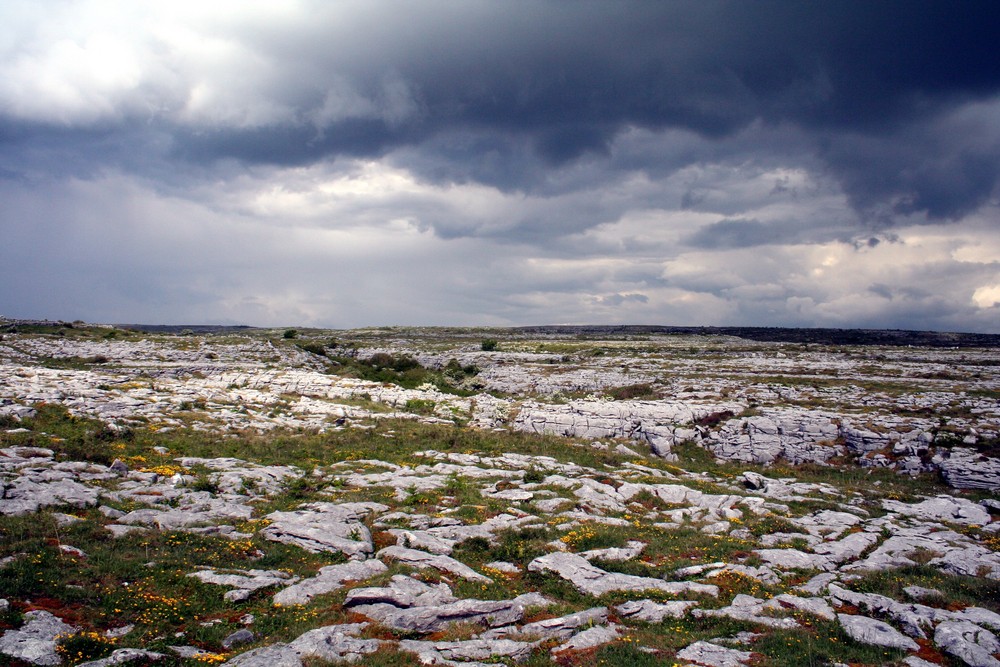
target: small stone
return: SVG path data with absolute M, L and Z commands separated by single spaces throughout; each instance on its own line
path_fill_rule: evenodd
M 243 628 L 234 632 L 225 638 L 221 643 L 222 647 L 228 650 L 234 646 L 240 645 L 252 642 L 255 638 L 254 633 L 247 629 Z

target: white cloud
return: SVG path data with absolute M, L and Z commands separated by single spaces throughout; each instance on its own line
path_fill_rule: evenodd
M 1000 284 L 983 285 L 976 289 L 973 295 L 972 299 L 978 308 L 993 308 L 1000 304 Z

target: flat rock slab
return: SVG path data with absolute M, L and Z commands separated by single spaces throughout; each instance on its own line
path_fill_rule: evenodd
M 369 587 L 355 588 L 348 592 L 344 603 L 344 607 L 372 604 L 387 604 L 401 608 L 419 607 L 452 603 L 458 600 L 445 583 L 430 585 L 405 575 L 394 575 L 386 587 Z
M 526 624 L 520 627 L 513 627 L 497 628 L 484 633 L 480 636 L 485 639 L 492 639 L 513 636 L 518 636 L 529 639 L 535 638 L 567 640 L 583 628 L 596 625 L 607 623 L 608 619 L 608 611 L 606 607 L 597 607 L 556 618 L 545 619 Z
M 291 605 L 304 605 L 316 596 L 332 592 L 341 588 L 349 581 L 361 581 L 386 571 L 387 567 L 380 560 L 369 560 L 365 561 L 354 561 L 346 563 L 322 567 L 316 576 L 299 582 L 285 588 L 274 595 L 273 604 L 282 606 Z
M 671 601 L 664 603 L 658 603 L 650 599 L 629 601 L 616 606 L 615 611 L 622 620 L 632 620 L 650 623 L 659 623 L 668 618 L 682 618 L 690 608 L 699 604 L 694 601 Z
M 157 661 L 167 657 L 165 654 L 140 649 L 128 648 L 116 649 L 110 656 L 105 658 L 76 664 L 76 667 L 109 667 L 135 661 Z
M 994 491 L 1000 490 L 1000 459 L 981 455 L 977 450 L 956 448 L 950 452 L 950 456 L 939 464 L 942 476 L 950 486 L 962 489 L 980 489 Z
M 351 607 L 352 611 L 361 614 L 395 630 L 425 634 L 442 630 L 452 623 L 461 622 L 475 623 L 489 627 L 508 625 L 520 621 L 524 614 L 524 607 L 512 600 L 500 601 L 488 601 L 472 599 L 465 599 L 447 604 L 431 607 L 399 608 L 387 603 L 380 603 Z
M 752 656 L 750 652 L 724 647 L 707 641 L 699 641 L 686 647 L 677 653 L 678 659 L 708 667 L 742 667 L 750 663 Z
M 269 540 L 295 545 L 312 552 L 341 552 L 353 559 L 366 559 L 374 553 L 371 533 L 361 521 L 370 514 L 385 512 L 389 507 L 378 503 L 342 503 L 317 502 L 304 505 L 299 510 L 286 512 L 274 512 L 266 516 L 271 523 L 261 531 L 261 535 Z
M 57 665 L 62 662 L 61 658 L 56 652 L 56 637 L 78 630 L 47 611 L 31 611 L 24 614 L 25 623 L 19 630 L 9 630 L 0 637 L 0 653 L 36 665 Z
M 863 616 L 847 614 L 838 614 L 837 618 L 845 631 L 851 638 L 860 643 L 890 648 L 896 648 L 911 651 L 918 651 L 920 647 L 915 641 L 901 633 L 885 622 Z
M 224 663 L 225 667 L 302 667 L 304 659 L 312 658 L 330 661 L 362 662 L 365 656 L 378 650 L 385 643 L 379 640 L 358 638 L 356 635 L 368 625 L 364 623 L 327 626 L 308 631 L 290 643 L 280 643 L 254 649 L 238 656 Z
M 597 596 L 614 591 L 631 591 L 658 590 L 673 594 L 705 594 L 718 596 L 718 586 L 690 582 L 667 582 L 660 579 L 608 572 L 593 565 L 580 555 L 558 552 L 534 559 L 528 566 L 529 571 L 538 572 L 552 572 L 569 581 L 580 591 L 590 595 Z
M 790 629 L 800 626 L 793 618 L 775 618 L 762 613 L 767 609 L 781 609 L 777 605 L 770 607 L 765 606 L 769 602 L 744 594 L 738 594 L 733 599 L 730 606 L 718 609 L 704 610 L 695 610 L 691 613 L 697 617 L 707 616 L 726 617 L 755 623 L 779 629 Z
M 97 506 L 99 490 L 70 479 L 63 479 L 52 481 L 36 481 L 28 478 L 20 477 L 7 484 L 0 483 L 0 497 L 0 515 L 22 515 L 36 512 L 42 508 L 67 505 L 79 507 Z
M 830 556 L 807 553 L 797 549 L 760 549 L 753 551 L 771 567 L 786 570 L 793 569 L 810 570 L 815 569 L 825 571 L 834 570 L 834 561 Z
M 449 556 L 422 551 L 399 546 L 390 546 L 379 551 L 377 555 L 378 559 L 395 561 L 418 568 L 433 568 L 445 573 L 452 574 L 473 581 L 492 584 L 493 580 L 477 572 L 463 563 Z
M 558 656 L 568 652 L 582 651 L 594 648 L 609 643 L 618 639 L 624 634 L 622 626 L 611 624 L 591 627 L 575 634 L 567 641 L 551 650 L 552 654 Z
M 918 517 L 925 520 L 937 520 L 966 525 L 984 525 L 990 523 L 991 519 L 988 511 L 981 505 L 962 498 L 943 495 L 916 503 L 909 504 L 894 500 L 882 500 L 883 507 L 888 510 L 909 516 Z
M 398 645 L 400 650 L 415 653 L 422 664 L 434 665 L 439 664 L 455 664 L 470 665 L 474 661 L 489 660 L 491 665 L 501 658 L 519 661 L 526 659 L 534 647 L 533 643 L 515 641 L 506 639 L 488 640 L 479 639 L 463 641 L 442 641 L 436 642 L 428 641 L 406 640 L 400 641 Z
M 299 578 L 286 572 L 274 570 L 232 570 L 223 572 L 212 569 L 207 569 L 188 574 L 189 577 L 196 578 L 203 582 L 232 588 L 253 591 L 273 586 L 285 586 L 297 582 Z
M 972 667 L 1000 667 L 1000 660 L 995 659 L 994 654 L 1000 652 L 1000 642 L 993 633 L 969 622 L 957 622 L 947 621 L 942 623 L 935 629 L 934 642 L 944 651 L 960 659 Z

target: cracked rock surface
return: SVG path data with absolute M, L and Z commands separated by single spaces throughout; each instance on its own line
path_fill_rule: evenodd
M 63 664 L 67 637 L 102 645 L 86 664 L 107 665 L 156 660 L 165 664 L 299 667 L 316 659 L 364 664 L 374 653 L 399 655 L 400 664 L 495 665 L 531 660 L 575 665 L 600 655 L 651 655 L 665 664 L 751 665 L 807 633 L 831 662 L 940 663 L 1000 666 L 1000 471 L 998 464 L 1000 352 L 993 349 L 907 349 L 768 344 L 731 338 L 669 337 L 586 339 L 510 335 L 500 351 L 482 352 L 478 333 L 399 331 L 338 332 L 296 342 L 260 333 L 213 337 L 150 335 L 99 329 L 5 334 L 0 345 L 0 574 L 4 581 L 0 656 L 30 664 Z M 418 385 L 391 367 L 405 356 L 426 381 Z

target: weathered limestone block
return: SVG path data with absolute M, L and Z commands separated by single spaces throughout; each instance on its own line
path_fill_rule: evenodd
M 954 621 L 947 621 L 942 623 L 936 628 L 934 636 L 935 644 L 946 652 L 960 659 L 972 667 L 1000 667 L 1000 661 L 995 658 L 993 654 L 1000 652 L 1000 642 L 995 634 L 970 622 Z
M 316 658 L 327 661 L 344 661 L 352 663 L 361 662 L 365 655 L 375 652 L 385 643 L 379 640 L 357 638 L 357 634 L 366 627 L 367 623 L 356 623 L 321 627 L 304 633 L 290 643 L 279 643 L 258 648 L 239 655 L 225 663 L 223 667 L 302 667 L 304 658 Z
M 340 551 L 352 559 L 366 559 L 375 552 L 370 530 L 361 522 L 368 514 L 388 511 L 388 506 L 377 503 L 334 503 L 318 502 L 304 505 L 299 510 L 287 512 L 274 512 L 266 516 L 271 522 L 261 533 L 266 539 L 298 546 L 312 552 Z
M 390 546 L 379 551 L 376 555 L 378 559 L 395 561 L 418 568 L 431 568 L 470 580 L 485 583 L 492 583 L 492 579 L 477 572 L 463 563 L 445 555 L 435 554 L 399 546 Z
M 904 635 L 886 623 L 863 616 L 847 614 L 838 614 L 837 617 L 846 633 L 853 639 L 861 643 L 889 648 L 897 648 L 912 651 L 918 651 L 920 647 L 914 640 Z
M 793 618 L 775 618 L 763 614 L 766 601 L 744 594 L 737 594 L 728 607 L 710 610 L 700 609 L 693 610 L 692 614 L 697 617 L 721 616 L 756 623 L 770 627 L 782 629 L 788 629 L 800 626 Z M 769 609 L 780 608 L 773 606 Z
M 944 480 L 952 487 L 962 489 L 982 489 L 990 491 L 1000 490 L 1000 459 L 980 455 L 975 449 L 955 448 L 938 465 Z
M 824 413 L 799 410 L 771 410 L 762 415 L 733 419 L 723 422 L 718 430 L 710 434 L 706 444 L 717 458 L 767 464 L 783 459 L 793 464 L 808 462 L 823 462 L 843 452 L 842 448 L 836 444 L 840 429 L 833 420 L 835 416 Z
M 473 661 L 488 660 L 491 665 L 496 659 L 503 658 L 519 661 L 526 659 L 534 648 L 534 644 L 506 639 L 496 639 L 490 640 L 474 639 L 463 641 L 431 641 L 403 640 L 398 643 L 399 650 L 416 653 L 421 664 L 435 665 L 440 664 L 459 664 L 466 665 L 483 663 L 473 663 Z
M 671 601 L 664 603 L 659 603 L 647 599 L 626 602 L 616 606 L 615 610 L 622 620 L 633 620 L 651 623 L 660 623 L 666 618 L 680 618 L 684 616 L 688 609 L 698 604 L 694 601 Z
M 274 570 L 233 570 L 226 572 L 220 572 L 214 569 L 207 569 L 188 574 L 189 577 L 196 578 L 203 582 L 228 587 L 236 590 L 225 593 L 225 599 L 232 601 L 242 601 L 248 598 L 254 592 L 261 589 L 274 586 L 285 586 L 296 583 L 299 578 L 286 572 Z
M 418 606 L 401 608 L 389 603 L 380 603 L 349 606 L 352 612 L 359 613 L 395 630 L 425 634 L 442 630 L 452 623 L 461 622 L 477 623 L 489 627 L 509 625 L 520 621 L 524 614 L 524 607 L 514 600 L 490 601 L 471 599 L 463 599 L 450 603 L 432 606 Z
M 386 566 L 379 560 L 372 559 L 364 561 L 354 561 L 346 563 L 322 567 L 317 575 L 294 584 L 276 593 L 273 598 L 273 604 L 285 606 L 306 604 L 314 597 L 340 589 L 349 581 L 362 581 L 387 570 Z
M 49 481 L 22 476 L 8 483 L 0 482 L 0 514 L 9 515 L 21 515 L 35 512 L 44 507 L 70 505 L 79 508 L 98 505 L 99 489 L 87 486 L 71 479 L 66 478 Z
M 677 652 L 677 658 L 693 663 L 710 667 L 740 667 L 750 664 L 752 657 L 750 652 L 724 647 L 707 641 L 698 641 Z
M 551 655 L 558 656 L 571 652 L 588 650 L 614 641 L 623 635 L 623 627 L 614 624 L 591 627 L 575 634 L 565 642 L 551 649 Z
M 982 525 L 987 524 L 991 521 L 989 513 L 983 506 L 963 498 L 958 498 L 946 495 L 941 495 L 916 503 L 909 504 L 893 500 L 883 500 L 883 507 L 890 511 L 927 520 L 935 520 L 968 525 Z
M 667 582 L 660 579 L 608 572 L 593 565 L 584 558 L 576 554 L 558 552 L 536 558 L 528 566 L 529 571 L 538 572 L 552 572 L 572 583 L 580 591 L 590 595 L 597 596 L 614 591 L 630 591 L 659 590 L 674 594 L 699 593 L 718 595 L 718 587 L 694 582 Z
M 135 661 L 152 662 L 168 657 L 164 654 L 143 649 L 127 648 L 123 648 L 114 650 L 111 655 L 106 658 L 79 663 L 75 667 L 109 667 Z
M 56 651 L 56 638 L 60 635 L 73 633 L 77 629 L 47 611 L 31 611 L 24 614 L 25 624 L 19 629 L 6 631 L 0 639 L 0 653 L 36 665 L 58 665 L 63 661 Z

